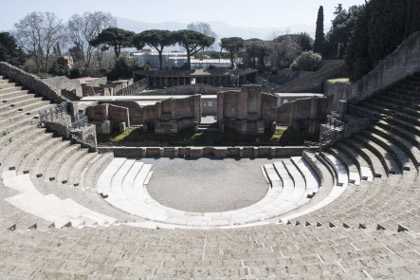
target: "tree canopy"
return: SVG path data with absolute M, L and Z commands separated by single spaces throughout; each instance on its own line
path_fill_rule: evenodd
M 174 45 L 176 42 L 172 32 L 168 30 L 158 30 L 154 29 L 152 30 L 147 30 L 140 33 L 135 36 L 133 43 L 136 48 L 140 49 L 146 44 L 156 49 L 159 54 L 160 66 L 160 70 L 164 69 L 163 68 L 162 54 L 164 47 Z
M 325 37 L 324 39 L 324 23 L 323 6 L 320 6 L 318 12 L 317 20 L 316 25 L 316 29 L 315 40 L 314 44 L 313 49 L 315 53 L 323 53 Z
M 54 47 L 56 47 L 57 43 L 62 42 L 66 39 L 67 35 L 61 20 L 57 18 L 55 14 L 47 12 L 43 13 L 39 12 L 32 12 L 24 17 L 24 18 L 15 24 L 17 37 L 19 45 L 33 58 L 36 64 L 38 71 L 47 71 L 49 68 Z
M 188 65 L 188 69 L 191 69 L 191 56 L 207 47 L 209 47 L 215 42 L 215 38 L 207 36 L 202 33 L 196 31 L 190 30 L 180 30 L 173 33 L 174 39 L 177 43 L 185 49 L 187 53 Z
M 226 50 L 230 53 L 230 57 L 232 66 L 233 69 L 234 67 L 234 56 L 244 45 L 244 41 L 242 38 L 238 37 L 229 37 L 227 38 L 222 38 L 221 41 L 221 45 L 220 43 L 221 48 Z
M 67 29 L 69 34 L 69 38 L 76 45 L 72 48 L 73 54 L 72 54 L 76 65 L 83 66 L 85 71 L 90 67 L 94 51 L 94 47 L 88 42 L 93 39 L 104 29 L 112 26 L 116 26 L 116 21 L 111 14 L 98 11 L 94 12 L 85 12 L 83 15 L 75 14 L 71 17 L 67 25 Z
M 121 49 L 125 47 L 133 47 L 133 40 L 135 33 L 131 31 L 126 30 L 114 27 L 109 28 L 105 29 L 89 42 L 92 46 L 97 47 L 100 45 L 107 45 L 111 46 L 114 50 L 116 56 L 118 59 L 121 53 Z
M 0 61 L 4 61 L 16 66 L 22 65 L 25 62 L 26 58 L 24 53 L 22 49 L 18 48 L 17 43 L 15 38 L 7 32 L 1 32 L 0 35 Z
M 347 53 L 346 61 L 350 74 L 351 80 L 357 80 L 367 73 L 383 59 L 397 48 L 408 36 L 417 31 L 420 31 L 420 21 L 418 15 L 420 12 L 420 2 L 417 0 L 402 0 L 398 1 L 390 0 L 371 0 L 364 5 L 360 7 L 357 15 L 354 19 L 354 27 L 352 30 Z

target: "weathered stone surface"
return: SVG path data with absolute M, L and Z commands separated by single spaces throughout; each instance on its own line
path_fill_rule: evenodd
M 195 123 L 199 123 L 201 120 L 201 95 L 195 95 L 187 98 L 177 99 L 170 99 L 164 100 L 155 104 L 142 107 L 141 111 L 143 124 L 146 125 L 148 130 L 153 128 L 156 133 L 168 134 L 169 133 L 176 133 L 183 129 L 183 128 L 194 127 Z
M 273 95 L 262 93 L 262 88 L 258 85 L 243 85 L 240 91 L 227 91 L 218 93 L 218 98 L 217 102 L 218 110 L 217 117 L 219 124 L 219 130 L 224 132 L 224 128 L 231 128 L 243 134 L 257 134 L 264 133 L 265 129 L 271 129 L 271 123 L 276 120 L 277 104 L 277 98 Z

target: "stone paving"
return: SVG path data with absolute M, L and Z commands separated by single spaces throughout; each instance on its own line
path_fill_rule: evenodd
M 163 205 L 183 211 L 202 212 L 217 212 L 233 210 L 249 206 L 261 200 L 267 193 L 268 189 L 268 185 L 261 170 L 261 166 L 267 163 L 273 162 L 273 160 L 261 159 L 256 159 L 252 160 L 248 159 L 234 160 L 236 159 L 211 160 L 207 158 L 201 158 L 196 160 L 174 159 L 163 158 L 159 159 L 142 159 L 143 162 L 153 164 L 153 175 L 147 186 L 147 190 L 154 199 Z

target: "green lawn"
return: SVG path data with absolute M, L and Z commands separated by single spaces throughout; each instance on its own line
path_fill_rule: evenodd
M 303 145 L 305 140 L 318 142 L 318 135 L 310 135 L 304 131 L 296 131 L 292 128 L 277 126 L 275 133 L 267 131 L 263 134 L 257 135 L 243 135 L 231 129 L 225 129 L 225 133 L 213 132 L 195 132 L 194 129 L 185 129 L 176 134 L 165 135 L 152 132 L 143 132 L 142 128 L 129 128 L 123 134 L 116 131 L 108 135 L 98 135 L 98 143 L 107 143 L 111 142 L 115 145 L 128 146 L 245 146 L 249 145 L 254 146 L 263 146 L 267 145 L 274 146 L 290 146 Z

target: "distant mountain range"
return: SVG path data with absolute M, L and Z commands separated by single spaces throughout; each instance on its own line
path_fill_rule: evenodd
M 273 39 L 273 34 L 281 35 L 286 33 L 292 33 L 307 32 L 313 39 L 315 32 L 315 25 L 311 26 L 312 25 L 294 24 L 289 26 L 278 28 L 269 27 L 265 28 L 261 27 L 237 26 L 233 26 L 221 21 L 210 21 L 209 23 L 212 29 L 217 35 L 219 40 L 224 37 L 241 37 L 245 39 L 256 38 L 262 39 L 264 40 Z M 117 18 L 118 27 L 136 32 L 137 33 L 150 29 L 159 29 L 176 30 L 185 29 L 188 23 L 174 22 L 149 23 L 123 18 Z

